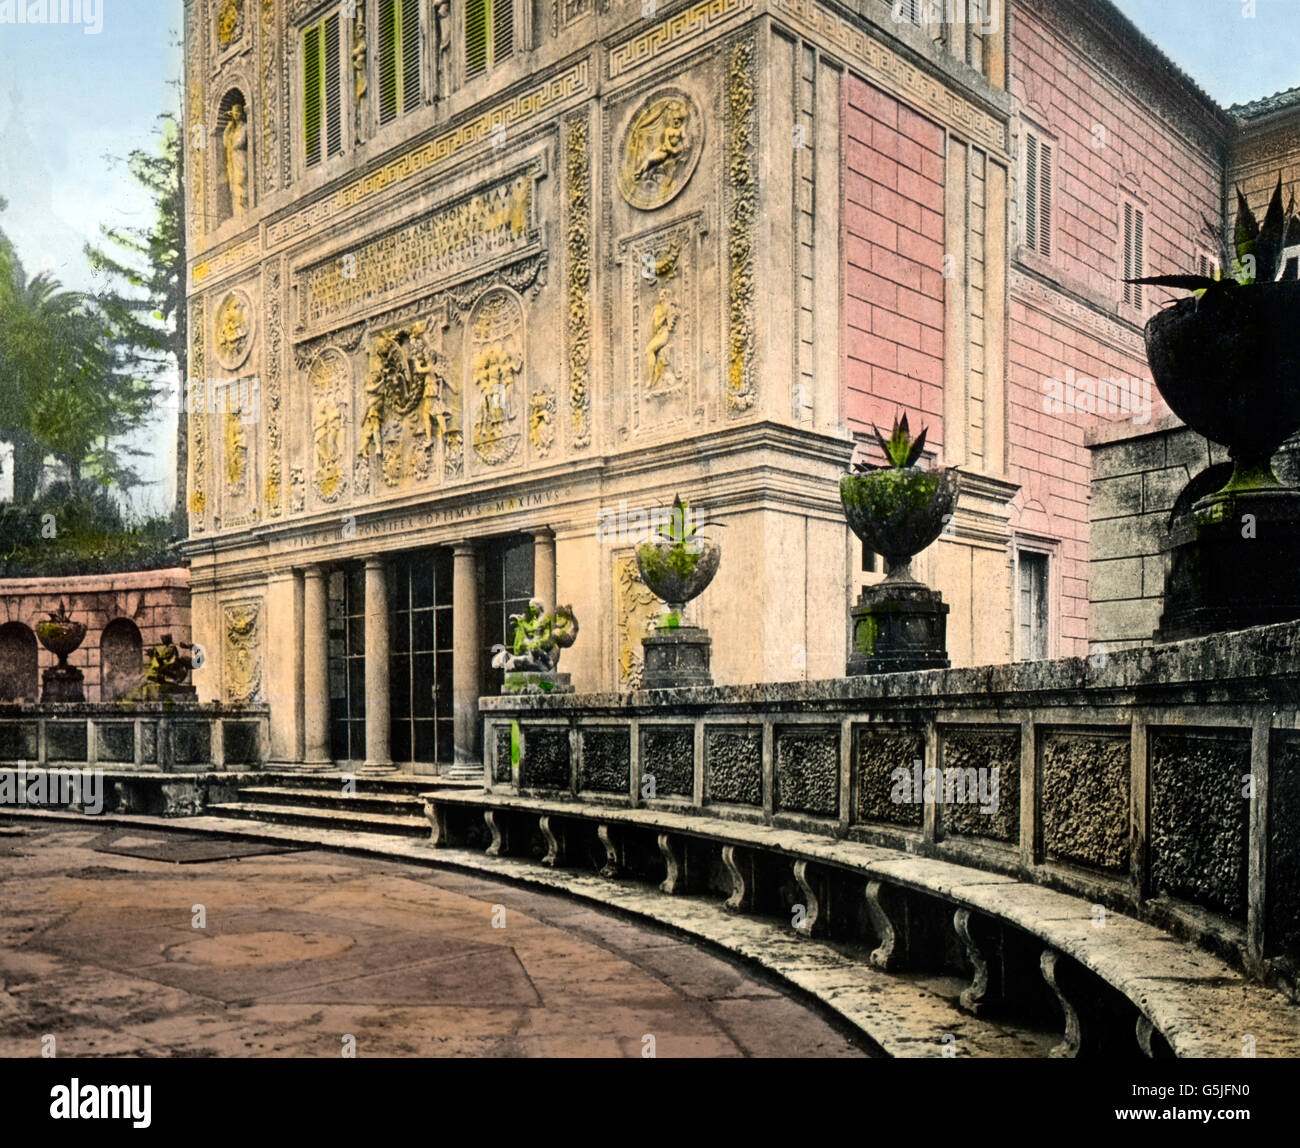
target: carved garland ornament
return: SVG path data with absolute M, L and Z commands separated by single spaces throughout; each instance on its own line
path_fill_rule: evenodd
M 278 260 L 264 266 L 262 298 L 265 302 L 267 314 L 265 410 L 267 443 L 265 467 L 264 500 L 266 512 L 269 517 L 279 517 L 282 511 L 281 408 L 281 381 L 283 346 L 282 304 L 281 295 L 282 269 Z
M 187 398 L 188 414 L 189 480 L 190 491 L 188 501 L 191 533 L 201 533 L 205 527 L 204 518 L 207 507 L 206 479 L 207 463 L 207 442 L 206 431 L 207 409 L 205 353 L 205 321 L 203 298 L 199 297 L 192 302 L 189 319 L 191 338 L 189 370 L 191 379 L 199 381 L 198 394 L 192 386 Z
M 590 241 L 591 225 L 590 174 L 588 154 L 589 124 L 586 116 L 570 119 L 567 129 L 568 250 L 568 315 L 569 397 L 572 416 L 573 446 L 586 447 L 591 442 L 589 381 L 590 377 Z
M 744 39 L 732 44 L 727 71 L 727 119 L 728 127 L 726 184 L 729 190 L 729 347 L 726 398 L 729 411 L 747 411 L 755 401 L 753 372 L 754 250 L 757 207 L 757 179 L 755 163 L 755 116 L 754 39 Z
M 620 689 L 626 690 L 639 688 L 642 669 L 642 639 L 654 631 L 654 620 L 659 611 L 659 601 L 641 579 L 636 557 L 621 557 L 614 560 L 615 626 L 617 647 L 615 652 L 617 677 Z
M 279 150 L 278 131 L 278 88 L 276 80 L 277 68 L 275 0 L 262 0 L 262 14 L 260 44 L 261 57 L 260 98 L 262 125 L 261 165 L 265 189 L 270 192 L 276 189 Z

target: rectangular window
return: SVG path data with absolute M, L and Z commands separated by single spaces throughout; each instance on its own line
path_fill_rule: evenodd
M 453 642 L 452 553 L 446 548 L 401 556 L 393 561 L 394 582 L 390 606 L 390 684 L 391 750 L 394 761 L 420 763 L 453 762 Z
M 378 11 L 379 23 L 379 114 L 381 124 L 386 124 L 419 106 L 420 98 L 421 45 L 420 40 L 420 0 L 381 0 Z
M 526 537 L 494 539 L 485 547 L 482 601 L 482 630 L 483 650 L 481 663 L 484 683 L 481 691 L 483 695 L 500 693 L 504 675 L 502 671 L 491 667 L 491 648 L 498 644 L 509 646 L 514 638 L 509 622 L 510 615 L 523 614 L 534 592 L 533 539 Z
M 514 15 L 513 0 L 465 0 L 464 17 L 466 64 L 466 77 L 471 78 L 481 75 L 513 55 L 514 39 Z
M 329 661 L 331 756 L 335 762 L 363 762 L 365 758 L 365 573 L 363 565 L 357 564 L 331 573 L 328 584 Z
M 1026 135 L 1025 171 L 1025 246 L 1046 257 L 1050 257 L 1052 250 L 1053 146 L 1041 140 L 1037 134 L 1029 131 Z
M 1040 660 L 1048 658 L 1048 555 L 1022 550 L 1018 554 L 1019 585 L 1018 596 L 1019 651 L 1021 660 Z
M 1124 206 L 1124 245 L 1123 256 L 1124 280 L 1144 276 L 1144 211 L 1127 202 Z M 1143 286 L 1124 282 L 1123 302 L 1140 308 L 1143 303 Z
M 343 153 L 343 74 L 341 22 L 340 14 L 335 12 L 303 30 L 302 38 L 303 58 L 303 125 L 305 165 L 310 168 L 323 160 Z

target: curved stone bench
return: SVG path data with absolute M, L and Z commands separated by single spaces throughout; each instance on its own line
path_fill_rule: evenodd
M 435 791 L 424 795 L 435 848 L 488 839 L 485 852 L 493 858 L 521 854 L 536 839 L 543 865 L 556 868 L 583 863 L 607 879 L 633 875 L 669 896 L 688 891 L 716 892 L 719 910 L 746 913 L 779 885 L 801 898 L 790 928 L 805 939 L 822 936 L 834 918 L 851 929 L 855 908 L 870 921 L 870 951 L 865 961 L 881 971 L 922 968 L 942 972 L 945 949 L 962 952 L 969 982 L 960 993 L 960 1008 L 975 1016 L 1021 1015 L 1037 991 L 1037 1015 L 1048 1016 L 1042 1001 L 1055 1000 L 1063 1035 L 1051 1054 L 1072 1057 L 1103 1044 L 1110 1054 L 1122 1045 L 1151 1057 L 1300 1056 L 1300 1009 L 1203 950 L 1148 924 L 1070 895 L 952 862 L 772 826 L 677 813 L 507 794 Z M 1025 976 L 1034 952 L 1035 984 Z M 1114 1000 L 1095 989 L 1107 985 Z M 950 933 L 935 929 L 943 919 Z

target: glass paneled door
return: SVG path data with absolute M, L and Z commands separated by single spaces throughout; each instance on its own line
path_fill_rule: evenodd
M 391 754 L 396 764 L 412 763 L 415 772 L 430 772 L 434 762 L 453 763 L 453 582 L 451 550 L 443 548 L 396 556 L 390 567 L 390 660 Z

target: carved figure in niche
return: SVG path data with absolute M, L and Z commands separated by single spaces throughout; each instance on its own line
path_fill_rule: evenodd
M 355 18 L 352 30 L 352 39 L 351 62 L 354 75 L 354 91 L 355 101 L 359 104 L 367 94 L 367 49 L 365 19 L 365 0 L 355 0 Z
M 528 432 L 530 441 L 538 452 L 544 454 L 554 442 L 554 428 L 552 423 L 553 399 L 546 391 L 534 391 L 530 399 Z
M 427 439 L 447 435 L 452 419 L 451 391 L 445 359 L 429 344 L 424 323 L 418 322 L 402 330 L 377 334 L 372 338 L 365 387 L 366 405 L 358 454 L 365 456 L 373 444 L 379 454 L 383 453 L 382 425 L 389 419 L 409 421 Z
M 223 50 L 229 47 L 241 37 L 243 26 L 243 0 L 223 0 L 217 17 L 217 34 L 219 46 Z
M 449 95 L 451 38 L 452 34 L 451 21 L 451 6 L 449 0 L 440 0 L 435 9 L 437 29 L 437 74 L 435 88 L 440 99 Z
M 650 333 L 644 356 L 648 389 L 652 391 L 671 389 L 676 384 L 676 376 L 671 367 L 669 353 L 669 344 L 673 331 L 680 316 L 680 312 L 670 287 L 661 287 L 651 314 Z
M 478 321 L 475 334 L 482 344 L 473 357 L 472 368 L 474 381 L 482 396 L 478 421 L 475 428 L 476 445 L 489 443 L 499 438 L 506 423 L 513 421 L 516 415 L 514 403 L 514 385 L 523 365 L 522 356 L 504 341 L 492 341 L 493 316 L 485 311 Z
M 247 441 L 247 432 L 243 418 L 243 413 L 237 406 L 226 411 L 224 418 L 225 464 L 227 485 L 232 491 L 242 487 L 247 467 L 248 446 Z
M 232 292 L 223 300 L 216 317 L 216 339 L 218 356 L 224 365 L 234 366 L 244 358 L 249 346 L 251 331 L 247 304 L 240 295 Z
M 619 184 L 626 199 L 636 207 L 646 210 L 661 206 L 677 195 L 689 179 L 698 158 L 698 141 L 691 123 L 695 117 L 691 103 L 682 95 L 669 95 L 653 100 L 634 118 L 626 137 Z
M 243 215 L 248 207 L 248 128 L 245 116 L 245 105 L 241 100 L 231 105 L 223 135 L 225 172 L 231 207 L 232 215 L 237 217 Z
M 337 403 L 326 398 L 317 408 L 314 430 L 314 437 L 316 454 L 315 483 L 322 497 L 328 499 L 335 494 L 341 481 L 341 444 L 343 425 L 343 414 Z

